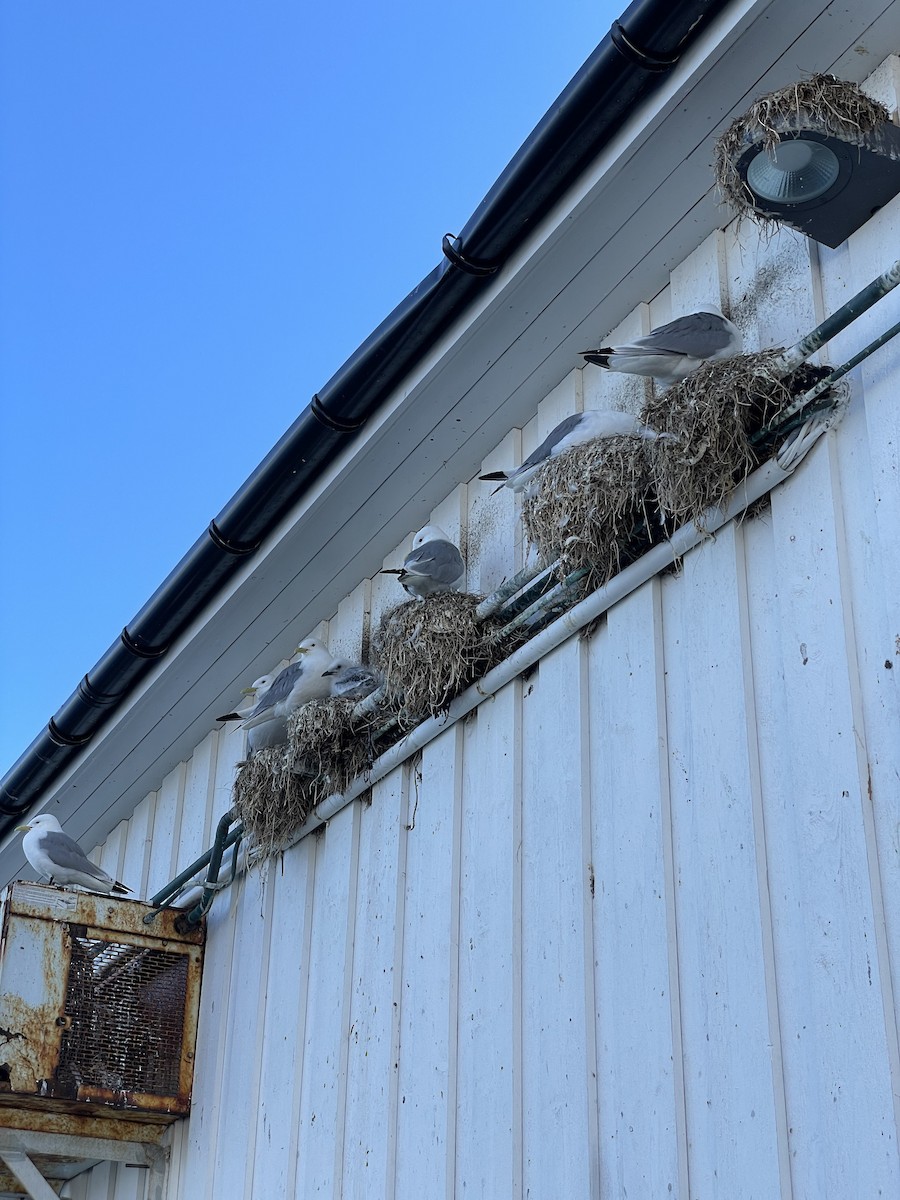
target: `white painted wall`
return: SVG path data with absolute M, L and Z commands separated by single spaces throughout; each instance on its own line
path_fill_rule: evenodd
M 900 348 L 891 344 L 854 374 L 850 413 L 771 499 L 771 509 L 726 530 L 615 606 L 591 634 L 571 639 L 373 788 L 371 804 L 355 801 L 261 877 L 253 874 L 216 901 L 209 927 L 192 1117 L 173 1127 L 168 1200 L 239 1200 L 246 1197 L 473 1198 L 805 1198 L 898 1195 L 898 1006 L 900 959 L 900 487 Z M 900 208 L 897 200 L 835 252 L 788 232 L 761 240 L 750 224 L 716 233 L 673 270 L 669 287 L 622 321 L 628 337 L 711 296 L 730 306 L 750 348 L 792 342 L 895 259 Z M 213 732 L 100 848 L 101 863 L 149 895 L 205 849 L 228 797 L 243 734 Z M 524 561 L 516 498 L 475 481 L 460 485 L 433 514 L 467 549 L 468 587 L 488 592 Z M 510 432 L 483 468 L 517 463 L 561 417 L 584 406 L 639 404 L 644 386 L 587 367 L 563 379 L 523 430 Z M 402 598 L 391 576 L 362 581 L 325 630 L 334 648 L 358 653 L 384 608 Z M 71 1186 L 74 1200 L 141 1200 L 141 1171 L 104 1165 Z M 899 317 L 896 292 L 829 346 L 828 361 L 840 361 Z M 875 80 L 896 101 L 896 59 Z

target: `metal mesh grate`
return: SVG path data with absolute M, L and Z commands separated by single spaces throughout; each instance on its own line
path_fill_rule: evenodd
M 63 1086 L 85 1085 L 118 1091 L 125 1090 L 166 1096 L 178 1094 L 189 956 L 145 947 L 73 936 L 65 1008 L 70 1024 L 63 1035 L 57 1078 Z

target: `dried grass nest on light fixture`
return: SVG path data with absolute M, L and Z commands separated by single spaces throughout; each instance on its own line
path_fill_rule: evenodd
M 771 365 L 778 352 L 771 350 L 759 354 L 740 355 L 723 362 L 704 365 L 686 379 L 655 397 L 644 409 L 643 418 L 652 429 L 674 435 L 647 444 L 657 502 L 663 519 L 674 528 L 693 520 L 702 528 L 702 516 L 709 507 L 721 505 L 731 492 L 769 455 L 766 444 L 758 448 L 751 443 L 751 435 L 775 419 L 797 397 L 827 375 L 832 368 L 804 363 L 784 379 L 777 378 Z
M 444 592 L 403 603 L 385 612 L 373 639 L 374 657 L 385 678 L 385 702 L 396 714 L 401 727 L 409 727 L 428 717 L 438 716 L 447 709 L 453 698 L 506 656 L 509 647 L 495 636 L 500 624 L 495 618 L 479 621 L 474 612 L 483 597 L 461 592 Z
M 558 558 L 560 580 L 581 569 L 586 570 L 584 590 L 593 590 L 602 585 L 648 546 L 648 532 L 656 522 L 649 520 L 651 477 L 645 441 L 634 437 L 616 436 L 586 442 L 546 461 L 524 500 L 522 514 L 524 532 L 545 565 Z
M 760 141 L 765 150 L 774 149 L 784 133 L 809 127 L 850 142 L 890 120 L 890 114 L 885 106 L 862 92 L 858 85 L 825 73 L 817 73 L 809 78 L 763 95 L 719 137 L 715 147 L 714 174 L 721 197 L 742 217 L 749 216 L 763 224 L 776 225 L 776 219 L 759 213 L 755 207 L 756 201 L 739 174 L 736 165 L 750 139 Z

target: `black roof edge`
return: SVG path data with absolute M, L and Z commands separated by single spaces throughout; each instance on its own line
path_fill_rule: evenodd
M 614 25 L 513 158 L 460 233 L 445 239 L 445 255 L 439 265 L 401 302 L 330 379 L 155 592 L 26 751 L 0 781 L 0 836 L 88 746 L 92 738 L 242 565 L 412 369 L 438 337 L 470 306 L 490 279 L 603 148 L 635 105 L 647 98 L 730 0 L 635 0 Z

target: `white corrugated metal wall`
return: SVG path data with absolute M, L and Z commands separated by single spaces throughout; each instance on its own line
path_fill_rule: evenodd
M 889 345 L 854 375 L 852 409 L 759 515 L 726 530 L 614 607 L 591 634 L 571 639 L 373 788 L 371 804 L 355 801 L 260 878 L 255 874 L 218 899 L 210 917 L 192 1117 L 173 1128 L 168 1200 L 285 1197 L 746 1197 L 888 1196 L 898 1194 L 900 889 L 900 752 L 897 681 L 900 670 L 899 349 Z M 670 286 L 613 332 L 628 337 L 713 297 L 731 306 L 749 349 L 793 341 L 896 258 L 900 203 L 896 201 L 836 252 L 784 231 L 768 241 L 749 226 L 715 234 L 672 273 Z M 101 848 L 101 863 L 149 895 L 205 849 L 228 797 L 243 735 L 213 732 Z M 514 499 L 475 482 L 451 494 L 434 515 L 467 549 L 469 590 L 488 590 L 522 562 Z M 509 434 L 483 469 L 518 462 L 563 415 L 581 407 L 640 404 L 644 384 L 586 368 L 564 379 L 525 430 Z M 401 598 L 390 576 L 361 583 L 326 628 L 333 649 L 359 653 L 380 611 Z M 71 1186 L 76 1200 L 141 1198 L 142 1172 L 102 1165 Z M 839 362 L 897 318 L 900 302 L 890 297 L 828 348 Z M 883 87 L 896 78 L 896 59 L 880 73 Z

